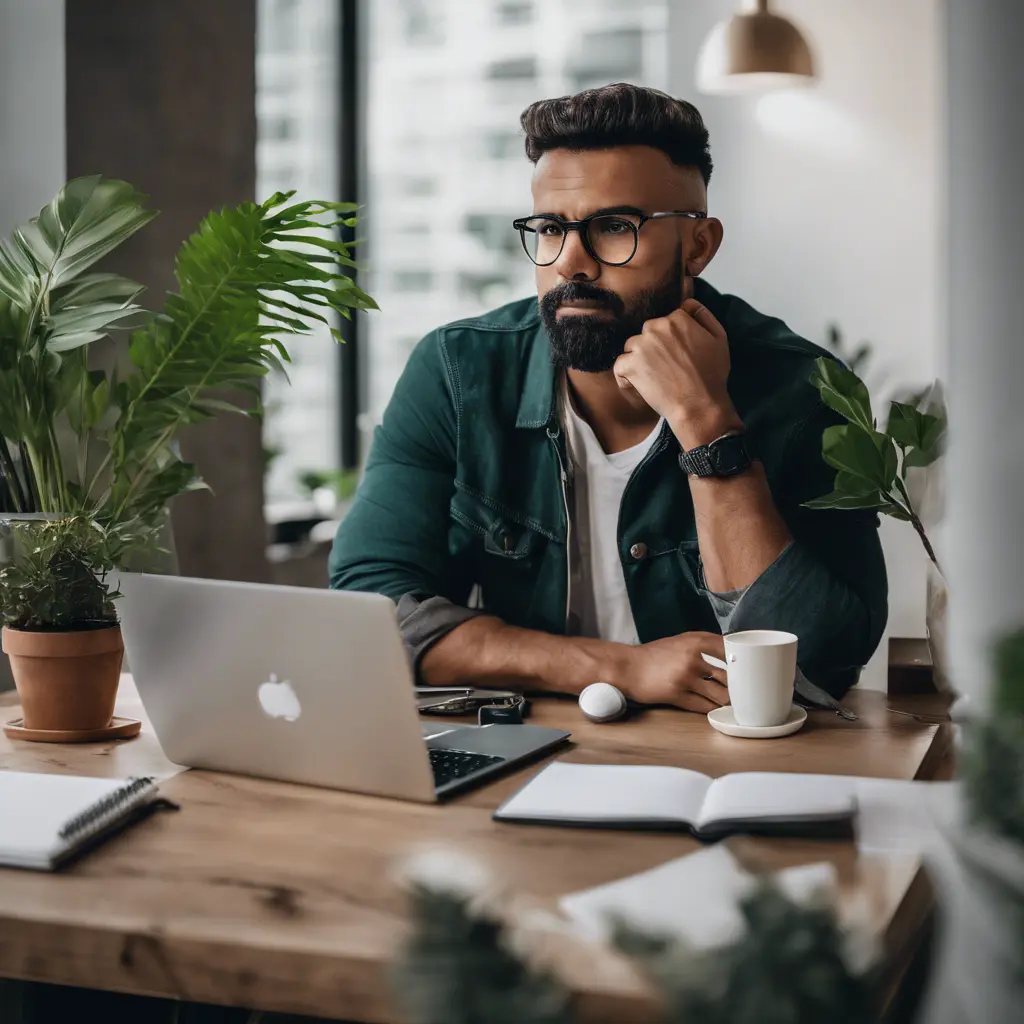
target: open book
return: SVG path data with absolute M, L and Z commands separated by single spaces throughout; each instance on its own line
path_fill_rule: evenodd
M 153 778 L 109 779 L 0 771 L 0 865 L 41 870 L 52 870 L 158 806 L 167 804 L 157 799 L 157 788 Z
M 555 762 L 540 772 L 496 811 L 493 818 L 502 821 L 583 826 L 690 831 L 697 839 L 712 840 L 734 833 L 836 837 L 852 837 L 856 803 L 854 788 L 831 776 L 779 773 L 737 773 L 713 779 L 694 771 L 676 767 L 654 766 L 597 765 Z

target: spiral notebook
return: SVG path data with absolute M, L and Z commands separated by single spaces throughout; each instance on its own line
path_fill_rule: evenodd
M 159 798 L 157 786 L 153 778 L 112 779 L 13 772 L 0 772 L 0 865 L 47 871 L 52 870 L 159 806 L 172 806 Z

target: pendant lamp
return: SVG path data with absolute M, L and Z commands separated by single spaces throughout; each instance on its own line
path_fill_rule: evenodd
M 716 25 L 705 40 L 697 61 L 697 87 L 700 92 L 715 95 L 751 94 L 811 84 L 815 78 L 814 62 L 807 40 L 791 21 L 769 10 L 769 0 L 757 0 L 755 9 L 740 13 Z

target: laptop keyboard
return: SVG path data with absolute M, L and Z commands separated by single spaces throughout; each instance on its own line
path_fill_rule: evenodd
M 502 757 L 456 750 L 430 748 L 428 751 L 431 767 L 433 771 L 435 786 L 440 787 L 453 780 L 467 776 L 483 768 L 501 763 L 506 759 Z

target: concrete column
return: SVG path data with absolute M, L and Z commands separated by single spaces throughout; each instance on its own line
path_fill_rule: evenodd
M 1020 178 L 1024 155 L 1024 60 L 1024 4 L 1002 0 L 946 0 L 948 71 L 948 310 L 951 434 L 948 474 L 952 662 L 955 685 L 983 704 L 989 687 L 988 651 L 994 634 L 1024 623 L 1024 255 L 1024 188 Z
M 210 210 L 255 198 L 255 0 L 180 0 L 142 4 L 136 0 L 66 0 L 67 146 L 68 177 L 96 173 L 125 179 L 150 196 L 161 215 L 114 254 L 110 267 L 147 285 L 149 302 L 155 305 L 173 284 L 173 260 L 178 247 Z M 195 493 L 174 500 L 172 514 L 179 568 L 186 575 L 261 581 L 267 577 L 263 507 L 263 461 L 260 423 L 240 416 L 224 415 L 189 432 L 182 442 L 183 455 L 195 463 L 215 493 Z

